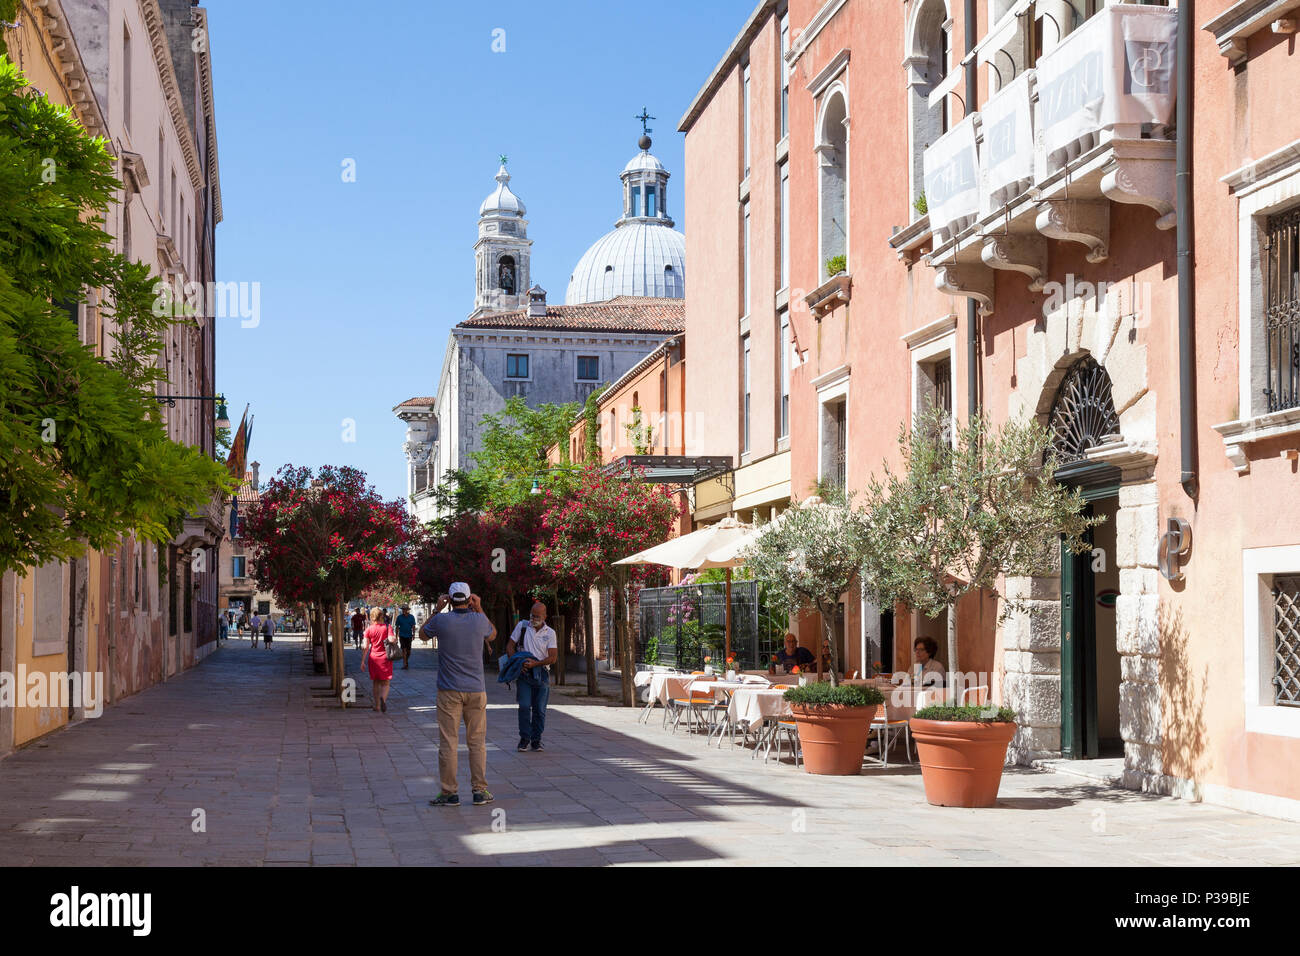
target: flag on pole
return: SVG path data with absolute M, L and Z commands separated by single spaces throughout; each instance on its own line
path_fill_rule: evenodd
M 248 406 L 246 405 L 239 427 L 234 436 L 226 464 L 231 474 L 242 481 L 246 470 L 249 434 L 248 425 Z

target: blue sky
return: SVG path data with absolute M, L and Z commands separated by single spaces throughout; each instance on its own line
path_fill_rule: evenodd
M 675 125 L 753 7 L 751 0 L 666 0 L 652 7 L 614 2 L 399 2 L 378 6 L 299 0 L 208 0 L 224 218 L 217 232 L 217 279 L 260 283 L 260 321 L 254 328 L 226 318 L 218 326 L 217 388 L 228 397 L 234 425 L 247 402 L 256 416 L 252 453 L 266 479 L 282 464 L 350 464 L 364 469 L 385 497 L 405 496 L 404 427 L 390 409 L 413 395 L 434 394 L 449 329 L 472 309 L 477 207 L 493 187 L 498 155 L 508 154 L 513 189 L 527 205 L 533 280 L 562 302 L 570 271 L 589 244 L 611 228 L 620 211 L 619 171 L 636 150 L 641 106 L 653 114 L 654 151 L 670 170 L 668 210 L 683 230 L 683 139 Z M 343 162 L 355 159 L 356 182 L 343 182 Z M 505 52 L 491 50 L 497 29 L 504 30 Z M 355 441 L 345 441 L 345 419 L 355 420 Z

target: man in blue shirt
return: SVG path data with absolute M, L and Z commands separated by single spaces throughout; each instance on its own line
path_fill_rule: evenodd
M 484 646 L 490 647 L 497 630 L 482 612 L 480 600 L 464 582 L 454 582 L 447 593 L 439 597 L 434 613 L 421 630 L 421 636 L 427 639 L 436 638 L 438 655 L 437 700 L 440 792 L 429 804 L 436 806 L 458 806 L 457 761 L 460 722 L 464 719 L 474 805 L 490 804 L 494 799 L 486 784 L 486 691 L 483 669 Z M 450 613 L 441 613 L 450 602 Z
M 403 654 L 403 664 L 402 669 L 409 669 L 409 660 L 416 627 L 416 618 L 410 613 L 409 604 L 401 604 L 401 613 L 395 618 L 395 627 Z

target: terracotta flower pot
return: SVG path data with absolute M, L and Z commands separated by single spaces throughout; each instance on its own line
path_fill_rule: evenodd
M 1012 722 L 941 721 L 911 718 L 910 733 L 916 744 L 927 800 L 931 805 L 974 808 L 992 807 L 996 801 L 1008 745 L 1018 726 Z
M 811 774 L 834 775 L 855 775 L 860 772 L 871 723 L 878 709 L 876 705 L 853 707 L 834 705 L 811 707 L 792 703 L 791 709 L 797 724 L 805 769 Z

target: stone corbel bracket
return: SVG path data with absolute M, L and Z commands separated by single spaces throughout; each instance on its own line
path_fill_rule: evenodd
M 1028 289 L 1036 293 L 1043 289 L 1047 270 L 1047 246 L 1044 240 L 1036 236 L 1010 235 L 986 236 L 981 252 L 981 260 L 992 268 L 1020 272 L 1029 277 Z
M 1045 200 L 1045 207 L 1038 212 L 1036 226 L 1039 232 L 1052 239 L 1078 242 L 1088 247 L 1087 262 L 1096 263 L 1106 260 L 1108 256 L 1109 224 L 1109 202 L 1105 200 L 1085 200 L 1062 199 L 1058 200 Z
M 992 270 L 974 265 L 935 265 L 935 285 L 938 290 L 946 294 L 964 296 L 974 299 L 978 303 L 980 315 L 989 315 L 993 313 L 994 290 L 994 274 Z
M 1117 202 L 1146 205 L 1158 213 L 1157 228 L 1167 230 L 1176 226 L 1175 198 L 1176 146 L 1173 141 L 1149 139 L 1116 139 L 1111 142 L 1113 153 L 1102 179 L 1101 188 L 1104 195 Z

